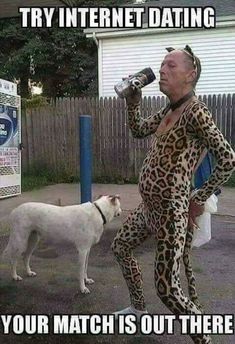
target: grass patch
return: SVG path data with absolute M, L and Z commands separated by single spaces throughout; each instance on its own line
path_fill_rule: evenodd
M 22 174 L 22 192 L 43 188 L 42 187 L 59 183 L 71 183 L 78 182 L 79 178 L 73 175 L 67 170 L 65 166 L 62 166 L 56 170 L 54 170 L 44 164 L 37 164 L 31 165 L 29 169 Z
M 0 236 L 3 236 L 9 234 L 10 230 L 10 226 L 7 224 L 1 224 L 0 229 Z
M 38 163 L 30 166 L 28 170 L 22 173 L 22 192 L 29 191 L 37 189 L 50 185 L 61 183 L 79 183 L 79 177 L 74 175 L 67 170 L 65 166 L 62 166 L 56 170 L 54 170 L 43 164 Z M 138 177 L 124 178 L 120 175 L 108 176 L 98 176 L 94 176 L 92 182 L 94 183 L 111 184 L 117 184 L 121 185 L 126 184 L 138 184 Z
M 193 267 L 193 272 L 199 273 L 203 273 L 203 269 L 201 267 L 197 266 L 195 267 Z
M 9 270 L 9 264 L 4 263 L 0 263 L 0 269 L 3 270 L 7 270 L 5 271 Z
M 129 184 L 138 184 L 138 177 L 124 178 L 121 177 L 123 176 L 95 176 L 93 179 L 93 183 L 108 184 L 116 184 L 120 185 Z
M 53 182 L 48 180 L 45 176 L 37 176 L 27 175 L 23 175 L 22 178 L 22 185 L 21 183 L 22 190 L 23 192 L 28 191 L 34 190 L 35 189 L 39 189 L 45 186 L 54 184 Z
M 62 168 L 57 171 L 53 170 L 41 165 L 36 166 L 32 167 L 26 172 L 22 174 L 22 192 L 29 191 L 36 189 L 39 189 L 46 186 L 55 184 L 60 183 L 79 183 L 79 177 L 71 174 L 64 168 Z M 130 184 L 138 184 L 138 177 L 124 178 L 120 176 L 94 176 L 92 183 L 109 184 L 115 184 L 119 185 Z M 234 172 L 230 179 L 223 185 L 226 187 L 235 187 L 235 174 Z
M 224 186 L 231 187 L 235 187 L 235 173 L 234 171 L 231 177 L 224 185 Z

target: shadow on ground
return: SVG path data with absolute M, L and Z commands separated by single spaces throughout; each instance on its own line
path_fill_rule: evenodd
M 91 251 L 88 273 L 96 283 L 90 287 L 91 294 L 83 295 L 78 292 L 77 267 L 77 259 L 76 250 L 70 245 L 52 247 L 46 243 L 42 243 L 32 258 L 32 267 L 39 275 L 35 278 L 26 278 L 21 282 L 14 282 L 10 280 L 9 267 L 4 263 L 0 262 L 0 314 L 7 314 L 101 314 L 108 314 L 127 306 L 129 302 L 126 286 L 118 266 L 110 249 L 111 243 L 123 219 L 114 220 L 106 229 L 99 244 L 93 247 Z M 198 285 L 198 291 L 207 314 L 230 314 L 235 312 L 234 292 L 235 272 L 234 246 L 235 240 L 235 218 L 213 216 L 213 238 L 210 243 L 199 249 L 193 249 L 193 263 Z M 0 342 L 4 344 L 51 343 L 59 344 L 88 343 L 133 343 L 176 344 L 191 343 L 190 337 L 180 335 L 179 326 L 176 326 L 175 335 L 151 335 L 145 336 L 138 333 L 134 336 L 120 335 L 101 335 L 97 336 L 85 335 L 27 335 L 17 336 L 12 334 L 4 335 L 0 322 Z M 168 311 L 155 294 L 153 278 L 154 241 L 152 237 L 136 250 L 143 272 L 146 298 L 149 312 L 156 314 L 168 314 Z M 234 336 L 213 336 L 213 343 L 220 344 L 234 344 Z M 8 237 L 2 236 L 0 242 L 0 254 L 6 245 Z M 23 265 L 19 264 L 19 273 L 24 277 Z M 182 267 L 182 277 L 184 290 L 186 290 L 186 285 Z

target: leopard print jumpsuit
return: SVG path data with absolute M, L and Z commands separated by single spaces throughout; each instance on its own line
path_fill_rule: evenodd
M 145 301 L 143 291 L 143 282 L 140 268 L 133 254 L 133 249 L 143 242 L 149 235 L 154 235 L 156 239 L 156 252 L 154 274 L 157 294 L 170 311 L 177 315 L 182 314 L 202 314 L 202 309 L 197 299 L 193 274 L 189 266 L 189 253 L 193 230 L 188 228 L 188 220 L 189 202 L 192 176 L 200 156 L 205 147 L 215 156 L 217 163 L 210 177 L 192 198 L 199 204 L 204 204 L 208 197 L 213 194 L 216 189 L 230 177 L 235 166 L 235 153 L 214 123 L 212 117 L 205 104 L 196 99 L 191 101 L 184 109 L 180 117 L 170 130 L 161 134 L 156 134 L 156 130 L 165 114 L 165 109 L 160 110 L 157 114 L 144 119 L 140 115 L 140 103 L 128 105 L 128 117 L 130 129 L 135 138 L 142 138 L 154 133 L 151 146 L 143 163 L 139 178 L 139 190 L 143 200 L 136 209 L 131 212 L 117 234 L 112 245 L 112 249 L 120 265 L 130 293 L 131 304 L 137 309 L 145 310 Z M 189 283 L 189 299 L 183 292 L 180 281 L 180 260 L 182 256 L 186 265 L 186 271 Z M 211 343 L 210 337 L 205 335 L 191 335 L 193 342 L 203 344 Z

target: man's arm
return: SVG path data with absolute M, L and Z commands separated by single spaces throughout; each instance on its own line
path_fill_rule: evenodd
M 159 125 L 164 115 L 163 111 L 159 111 L 159 112 L 146 118 L 142 118 L 141 116 L 140 101 L 136 103 L 128 103 L 127 101 L 128 120 L 129 126 L 132 133 L 133 137 L 138 138 L 143 138 L 148 136 L 154 133 Z
M 235 168 L 235 153 L 229 144 L 225 139 L 220 131 L 215 124 L 210 113 L 207 108 L 204 104 L 201 103 L 194 106 L 192 110 L 191 117 L 189 123 L 194 129 L 196 135 L 205 147 L 213 154 L 216 159 L 216 164 L 210 177 L 196 193 L 192 198 L 193 201 L 199 204 L 204 204 L 207 199 L 217 190 L 219 186 L 226 182 L 230 177 Z

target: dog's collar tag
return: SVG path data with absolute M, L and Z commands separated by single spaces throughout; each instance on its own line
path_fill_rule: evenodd
M 99 206 L 95 203 L 93 203 L 97 209 L 100 213 L 103 220 L 103 224 L 106 224 L 107 222 L 105 217 Z

